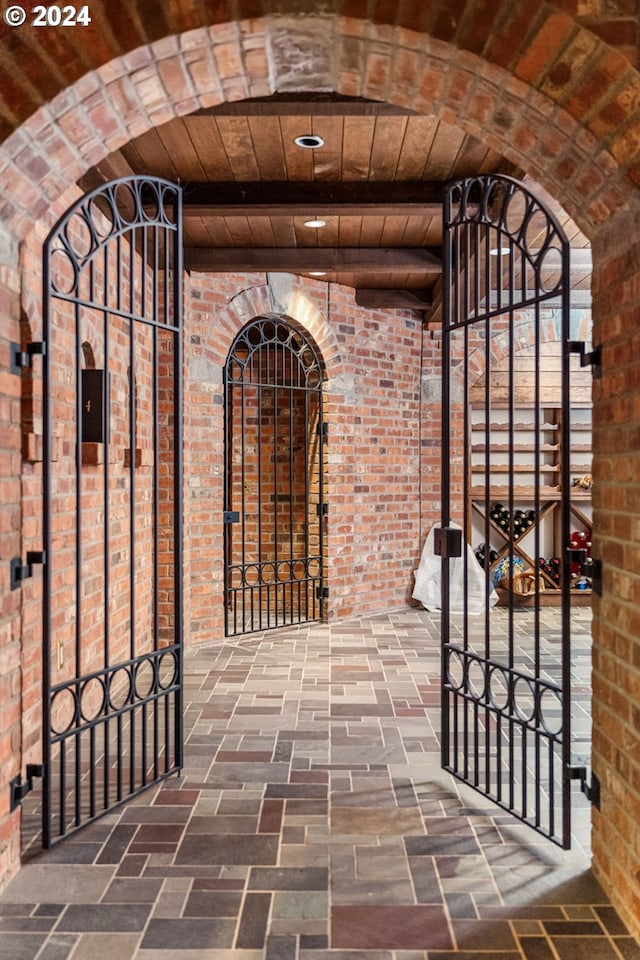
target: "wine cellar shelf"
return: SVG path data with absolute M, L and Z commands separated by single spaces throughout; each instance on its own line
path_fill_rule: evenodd
M 472 546 L 479 562 L 485 567 L 486 563 L 494 580 L 507 563 L 507 573 L 511 570 L 510 556 L 515 564 L 513 571 L 536 570 L 543 585 L 539 600 L 545 604 L 558 604 L 561 598 L 562 558 L 565 547 L 584 547 L 590 556 L 591 524 L 591 408 L 587 403 L 571 407 L 570 423 L 562 423 L 561 408 L 543 405 L 537 413 L 533 404 L 516 407 L 515 423 L 509 425 L 509 407 L 494 406 L 488 424 L 483 409 L 472 406 L 468 520 Z M 561 543 L 561 501 L 562 495 L 561 456 L 564 443 L 570 447 L 570 476 L 565 480 L 570 484 L 571 544 Z M 575 564 L 566 573 L 571 577 L 571 596 L 574 603 L 590 603 L 590 584 Z M 498 588 L 501 603 L 511 594 Z

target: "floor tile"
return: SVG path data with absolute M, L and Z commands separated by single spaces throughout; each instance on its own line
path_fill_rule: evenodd
M 33 960 L 45 942 L 46 938 L 45 934 L 34 934 L 4 933 L 0 939 L 0 960 Z
M 66 903 L 93 903 L 101 897 L 111 881 L 114 873 L 114 867 L 93 865 L 89 866 L 80 865 L 70 868 L 65 865 L 38 863 L 29 863 L 24 866 L 5 888 L 2 899 L 7 902 L 22 902 L 26 900 L 35 902 L 50 901 L 53 891 L 63 891 Z
M 115 933 L 84 933 L 79 938 L 73 956 L 74 960 L 116 960 L 116 958 L 133 956 L 140 941 L 140 934 Z
M 277 837 L 268 835 L 213 836 L 188 834 L 180 845 L 175 858 L 176 864 L 275 864 L 277 860 Z
M 216 918 L 212 919 L 189 918 L 187 919 L 166 919 L 152 920 L 149 924 L 141 944 L 141 950 L 156 949 L 177 951 L 188 950 L 205 950 L 209 948 L 232 948 L 236 924 L 234 920 Z
M 140 931 L 144 928 L 150 912 L 150 906 L 146 904 L 126 903 L 128 904 L 74 904 L 69 906 L 60 919 L 57 926 L 57 931 L 84 932 L 125 932 Z
M 387 947 L 391 949 L 418 948 L 427 949 L 451 949 L 453 945 L 449 931 L 445 911 L 437 906 L 389 906 L 385 904 L 371 904 L 350 906 L 333 906 L 331 913 L 331 947 L 358 949 L 371 949 Z
M 575 797 L 575 850 L 563 852 L 439 768 L 439 618 L 413 607 L 397 613 L 351 622 L 312 625 L 203 645 L 185 653 L 185 769 L 180 777 L 164 781 L 47 853 L 38 854 L 33 842 L 25 865 L 0 896 L 0 960 L 640 960 L 640 947 L 629 936 L 589 870 L 589 806 L 579 793 Z M 580 689 L 588 690 L 590 662 L 588 613 L 582 610 L 574 628 L 574 674 Z M 589 703 L 579 702 L 576 745 L 588 761 Z M 555 654 L 558 612 L 550 609 L 541 614 L 550 656 Z M 39 822 L 37 789 L 24 802 L 26 824 Z M 492 612 L 496 636 L 505 635 L 506 610 Z M 527 646 L 524 625 L 518 646 Z
M 263 947 L 265 943 L 269 914 L 271 906 L 271 895 L 266 893 L 248 893 L 245 899 L 236 940 L 236 947 L 242 949 Z

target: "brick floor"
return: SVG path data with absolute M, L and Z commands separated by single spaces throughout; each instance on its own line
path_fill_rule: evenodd
M 564 852 L 439 769 L 439 622 L 423 610 L 410 611 L 333 625 L 315 624 L 198 648 L 186 656 L 186 762 L 183 775 L 164 782 L 44 853 L 33 840 L 24 866 L 0 897 L 0 960 L 459 960 L 640 960 L 640 949 L 626 932 L 589 870 L 589 809 L 576 787 L 575 840 L 571 852 Z M 588 757 L 589 703 L 589 611 L 580 608 L 574 615 L 574 753 Z M 542 629 L 557 636 L 557 611 L 544 611 Z M 34 796 L 25 831 L 34 830 Z M 497 624 L 506 611 L 494 610 Z

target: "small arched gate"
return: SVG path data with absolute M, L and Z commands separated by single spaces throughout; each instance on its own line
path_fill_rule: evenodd
M 132 177 L 107 184 L 77 200 L 51 231 L 44 246 L 43 394 L 44 474 L 44 658 L 43 665 L 44 767 L 43 843 L 46 848 L 182 766 L 182 248 L 180 187 L 152 177 Z
M 243 328 L 233 342 L 224 369 L 225 411 L 225 631 L 230 636 L 322 619 L 326 592 L 323 586 L 323 518 L 327 509 L 324 498 L 322 363 L 314 345 L 303 332 L 281 316 L 260 316 Z
M 570 551 L 572 524 L 588 524 L 580 491 L 572 487 L 572 475 L 583 460 L 583 423 L 576 422 L 570 399 L 576 378 L 572 373 L 572 353 L 581 353 L 579 366 L 594 358 L 576 338 L 579 331 L 570 310 L 570 248 L 560 222 L 523 184 L 504 176 L 486 176 L 455 182 L 446 191 L 444 214 L 444 267 L 442 495 L 442 524 L 436 549 L 443 556 L 442 685 L 442 764 L 445 769 L 559 845 L 569 847 L 571 834 L 570 780 L 582 779 L 583 791 L 596 803 L 597 779 L 586 785 L 586 768 L 571 765 L 571 606 L 577 598 L 572 576 L 585 557 Z M 546 331 L 552 329 L 558 345 L 555 373 L 545 380 L 542 359 Z M 544 563 L 543 520 L 551 522 L 555 566 L 549 570 Z M 506 608 L 502 617 L 492 611 L 495 584 Z M 526 369 L 515 360 L 521 342 L 529 343 Z M 485 357 L 482 389 L 476 388 L 478 355 Z M 499 357 L 499 382 L 488 373 L 491 355 Z M 465 545 L 479 542 L 483 574 L 478 574 L 478 560 Z M 545 607 L 554 590 L 558 604 L 552 616 L 545 616 Z M 582 570 L 597 590 L 596 565 Z

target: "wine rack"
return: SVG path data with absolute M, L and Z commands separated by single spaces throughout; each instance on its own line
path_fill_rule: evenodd
M 509 407 L 493 406 L 489 423 L 482 408 L 472 406 L 468 520 L 472 546 L 478 562 L 492 574 L 503 568 L 505 559 L 512 558 L 519 569 L 534 569 L 545 589 L 539 594 L 542 604 L 558 604 L 561 599 L 563 549 L 576 544 L 575 535 L 589 553 L 591 525 L 591 490 L 575 484 L 591 474 L 591 405 L 572 406 L 569 423 L 563 423 L 560 407 L 541 406 L 536 417 L 534 405 L 516 407 L 513 425 L 509 421 Z M 573 564 L 566 572 L 572 578 L 571 601 L 576 604 L 591 602 L 589 584 Z M 570 483 L 571 544 L 562 544 L 560 519 L 563 481 Z M 568 479 L 561 476 L 562 449 L 565 444 L 569 444 L 571 469 Z M 503 603 L 510 593 L 497 589 Z

